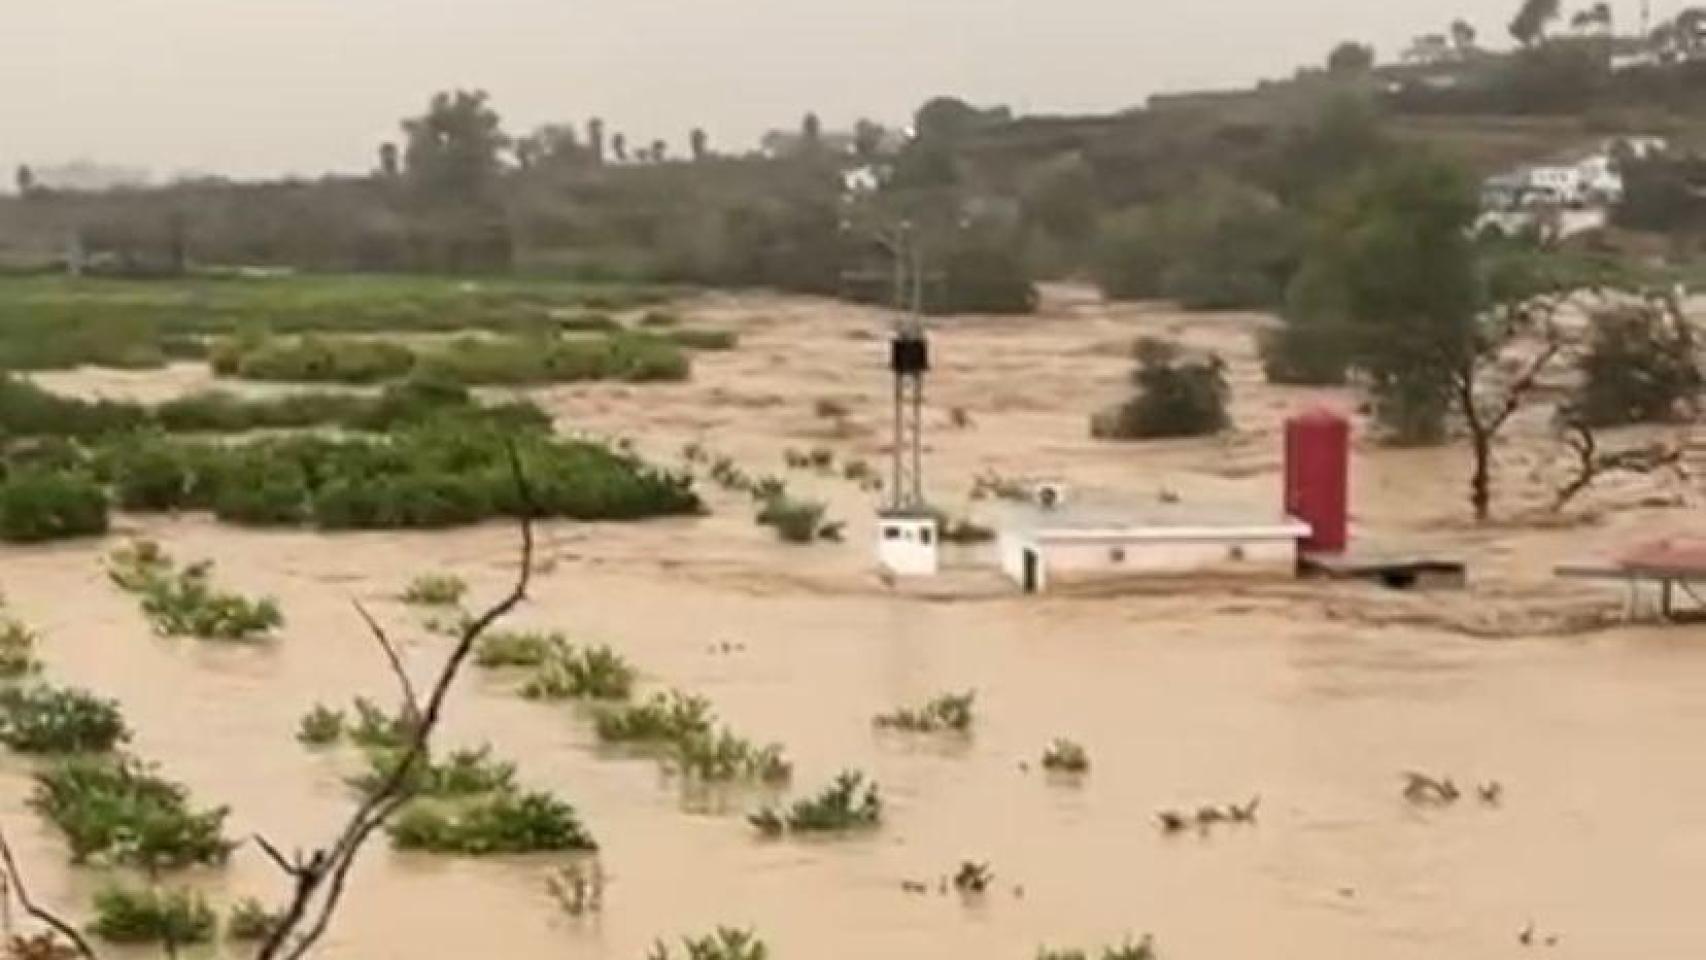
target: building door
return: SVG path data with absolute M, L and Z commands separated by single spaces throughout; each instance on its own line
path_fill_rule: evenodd
M 1040 586 L 1040 559 L 1036 549 L 1026 548 L 1023 553 L 1023 587 L 1026 594 L 1033 594 L 1039 592 Z

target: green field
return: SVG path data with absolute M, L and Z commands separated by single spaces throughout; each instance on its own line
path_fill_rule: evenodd
M 129 368 L 155 367 L 170 359 L 203 357 L 210 337 L 239 334 L 426 332 L 478 330 L 508 333 L 534 333 L 587 325 L 589 315 L 628 311 L 666 301 L 672 294 L 665 288 L 509 278 L 470 280 L 440 277 L 369 275 L 207 275 L 165 280 L 128 280 L 42 276 L 0 276 L 0 368 L 19 370 L 64 368 L 84 364 Z

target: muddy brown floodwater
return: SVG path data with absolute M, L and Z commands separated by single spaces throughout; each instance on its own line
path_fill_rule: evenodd
M 548 570 L 515 620 L 614 645 L 644 669 L 646 690 L 679 687 L 707 695 L 736 730 L 787 745 L 803 791 L 850 767 L 872 772 L 889 802 L 880 832 L 839 842 L 759 842 L 740 818 L 748 798 L 689 804 L 651 762 L 601 752 L 584 715 L 522 700 L 493 678 L 471 674 L 455 696 L 446 741 L 491 744 L 520 763 L 523 780 L 570 798 L 600 841 L 608 885 L 603 913 L 575 920 L 559 913 L 543 888 L 551 860 L 458 861 L 372 848 L 322 955 L 338 958 L 641 958 L 653 940 L 730 924 L 757 927 L 779 958 L 1031 958 L 1040 945 L 1098 945 L 1153 932 L 1164 957 L 1507 958 L 1525 953 L 1516 936 L 1531 921 L 1557 958 L 1696 958 L 1706 953 L 1706 913 L 1694 906 L 1706 879 L 1706 645 L 1699 629 L 1584 629 L 1617 613 L 1621 596 L 1553 582 L 1552 563 L 1689 522 L 1693 500 L 1648 479 L 1595 494 L 1590 523 L 1465 525 L 1462 450 L 1401 452 L 1360 445 L 1356 470 L 1358 536 L 1461 554 L 1474 565 L 1468 593 L 1415 598 L 1339 586 L 1152 584 L 1123 595 L 1022 598 L 980 587 L 963 597 L 884 587 L 868 564 L 870 497 L 837 478 L 794 478 L 853 524 L 847 545 L 785 549 L 750 524 L 747 505 L 712 491 L 711 517 L 631 526 L 550 525 L 543 531 Z M 350 806 L 339 761 L 294 744 L 295 721 L 313 702 L 390 695 L 391 681 L 350 606 L 362 598 L 405 635 L 412 668 L 431 671 L 445 646 L 390 597 L 417 572 L 448 569 L 493 598 L 511 576 L 516 537 L 503 526 L 423 536 L 243 532 L 202 520 L 126 519 L 122 528 L 162 539 L 177 556 L 216 559 L 223 582 L 280 598 L 290 623 L 278 643 L 255 650 L 157 639 L 99 569 L 108 542 L 0 551 L 0 585 L 15 612 L 41 628 L 51 675 L 122 699 L 140 751 L 207 801 L 232 805 L 231 835 L 264 832 L 286 847 L 322 839 Z M 1042 318 L 942 323 L 929 413 L 931 491 L 955 509 L 983 469 L 1194 498 L 1276 503 L 1277 425 L 1288 409 L 1345 396 L 1262 387 L 1250 337 L 1260 317 L 1184 317 L 1054 290 Z M 630 436 L 661 460 L 695 439 L 757 471 L 782 471 L 781 451 L 824 443 L 845 457 L 881 458 L 886 391 L 879 313 L 803 300 L 751 296 L 708 298 L 689 306 L 696 319 L 742 330 L 741 350 L 702 356 L 692 385 L 540 390 L 564 428 Z M 1238 431 L 1216 441 L 1110 447 L 1086 438 L 1087 413 L 1122 396 L 1129 340 L 1149 331 L 1221 350 L 1233 363 Z M 4 821 L 43 900 L 82 905 L 100 877 L 66 868 L 62 843 L 25 808 L 29 764 L 7 757 L 0 768 Z M 961 743 L 874 736 L 872 714 L 963 688 L 979 692 L 976 735 Z M 1505 446 L 1501 510 L 1519 515 L 1544 499 L 1545 424 L 1534 419 Z M 1410 807 L 1399 795 L 1407 768 L 1505 784 L 1503 806 Z M 200 384 L 197 370 L 148 374 L 80 372 L 42 377 L 53 386 L 96 394 L 161 396 Z M 1163 837 L 1155 811 L 1262 797 L 1259 825 Z M 200 880 L 225 894 L 279 898 L 284 888 L 256 850 L 245 846 L 227 871 Z M 1045 778 L 1035 761 L 1057 735 L 1085 744 L 1094 770 L 1076 785 Z M 988 860 L 998 881 L 978 902 L 937 893 L 937 879 L 967 860 Z M 850 408 L 840 426 L 813 414 L 820 397 Z M 902 880 L 927 881 L 928 894 L 904 893 Z M 968 428 L 950 426 L 954 406 L 971 414 Z

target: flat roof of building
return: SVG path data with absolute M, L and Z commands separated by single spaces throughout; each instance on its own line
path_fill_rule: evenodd
M 1001 521 L 1003 532 L 1038 539 L 1149 539 L 1166 540 L 1237 538 L 1254 539 L 1283 539 L 1308 537 L 1310 526 L 1277 510 L 1262 511 L 1243 506 L 1158 501 L 1148 504 L 1104 501 L 1084 502 L 1069 499 L 1067 503 L 1052 509 L 1033 504 L 1013 504 Z

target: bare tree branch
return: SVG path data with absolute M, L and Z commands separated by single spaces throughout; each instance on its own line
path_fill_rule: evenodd
M 67 940 L 80 956 L 89 960 L 98 960 L 98 955 L 89 943 L 75 927 L 52 912 L 36 904 L 29 894 L 4 831 L 0 829 L 0 858 L 3 862 L 7 883 L 16 894 L 18 901 L 28 915 L 52 929 Z
M 421 715 L 421 708 L 417 693 L 397 650 L 387 633 L 360 601 L 356 600 L 353 605 L 368 627 L 372 635 L 386 656 L 391 669 L 400 686 L 407 720 L 411 725 L 417 723 Z
M 1681 469 L 1684 452 L 1680 447 L 1668 447 L 1662 444 L 1653 444 L 1627 449 L 1601 452 L 1596 435 L 1590 427 L 1579 421 L 1571 421 L 1566 427 L 1569 433 L 1564 442 L 1576 456 L 1575 473 L 1556 491 L 1551 511 L 1557 514 L 1606 474 L 1619 472 L 1645 475 L 1669 468 Z
M 417 710 L 402 757 L 356 808 L 331 845 L 315 853 L 308 862 L 289 865 L 269 843 L 268 856 L 295 881 L 291 899 L 278 924 L 256 953 L 257 960 L 301 960 L 324 935 L 341 901 L 351 871 L 365 842 L 411 798 L 411 777 L 416 764 L 425 761 L 452 688 L 481 636 L 525 599 L 531 582 L 535 544 L 533 522 L 536 507 L 516 448 L 508 448 L 509 462 L 518 493 L 521 554 L 516 580 L 509 592 L 482 614 L 465 624 L 423 703 L 419 702 L 384 631 L 357 605 L 405 687 L 406 697 Z

